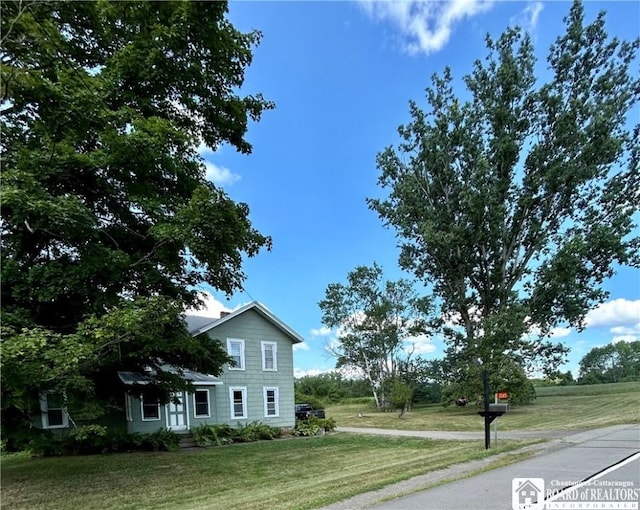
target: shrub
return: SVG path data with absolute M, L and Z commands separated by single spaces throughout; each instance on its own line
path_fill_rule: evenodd
M 335 431 L 336 425 L 335 418 L 329 418 L 321 419 L 315 416 L 311 416 L 308 420 L 296 420 L 296 425 L 292 432 L 292 435 L 297 436 L 316 436 L 320 430 L 323 429 L 327 432 Z
M 102 453 L 106 448 L 108 444 L 107 438 L 107 428 L 103 426 L 94 424 L 81 426 L 70 431 L 66 439 L 68 449 L 75 454 L 85 454 Z
M 260 440 L 270 440 L 279 437 L 281 433 L 280 429 L 256 421 L 249 423 L 246 425 L 237 429 L 234 440 L 240 442 L 254 442 Z
M 308 420 L 296 420 L 296 424 L 292 432 L 292 435 L 300 437 L 301 436 L 315 436 L 320 429 L 319 425 L 311 418 Z
M 191 432 L 197 445 L 201 447 L 218 446 L 232 443 L 233 441 L 232 437 L 234 433 L 233 429 L 227 425 L 212 425 L 204 424 L 193 428 L 192 427 Z
M 179 435 L 169 430 L 163 429 L 153 433 L 139 435 L 141 439 L 140 444 L 140 449 L 147 451 L 174 451 L 178 449 L 180 439 Z

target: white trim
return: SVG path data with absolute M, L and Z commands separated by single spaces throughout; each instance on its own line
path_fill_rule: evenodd
M 251 309 L 253 309 L 264 317 L 290 337 L 293 343 L 299 343 L 304 341 L 303 337 L 301 336 L 279 319 L 263 305 L 256 301 L 254 301 L 238 309 L 219 319 L 212 319 L 211 323 L 203 326 L 196 330 L 191 332 L 192 336 L 196 336 L 215 328 Z
M 277 342 L 273 341 L 261 341 L 262 363 L 262 371 L 277 371 Z M 272 368 L 266 368 L 266 346 L 272 346 L 273 366 Z
M 158 418 L 145 418 L 144 407 L 144 394 L 140 394 L 140 399 L 141 421 L 159 421 L 161 420 L 161 416 L 160 403 L 158 400 L 156 402 L 158 414 Z M 153 405 L 152 403 L 148 403 L 149 406 Z
M 230 415 L 231 419 L 247 419 L 248 415 L 247 387 L 241 387 L 238 386 L 234 387 L 229 387 L 230 405 Z M 243 415 L 241 416 L 235 416 L 234 399 L 234 392 L 240 391 L 242 395 Z
M 177 396 L 180 400 L 180 404 L 176 404 L 170 400 L 165 406 L 165 421 L 167 430 L 176 430 L 174 431 L 186 430 L 189 428 L 188 423 L 187 402 L 188 400 L 184 391 L 170 394 L 170 398 Z M 170 424 L 170 417 L 174 415 L 179 417 L 182 414 L 183 421 L 183 425 L 174 425 Z M 171 406 L 175 406 L 176 410 L 171 412 Z M 180 411 L 178 406 L 183 407 Z
M 236 338 L 227 338 L 227 352 L 232 358 L 231 347 L 232 343 L 240 345 L 240 364 L 235 366 L 228 366 L 229 370 L 238 370 L 245 371 L 245 340 Z
M 210 390 L 207 388 L 203 389 L 196 389 L 192 395 L 193 399 L 193 406 L 194 418 L 211 418 L 211 409 Z M 207 414 L 199 415 L 195 413 L 197 413 L 196 392 L 206 392 L 207 398 L 206 396 L 207 404 Z
M 131 396 L 127 393 L 125 391 L 125 413 L 126 421 L 128 422 L 132 422 L 134 421 L 133 412 L 133 407 L 132 400 Z
M 266 418 L 270 418 L 279 417 L 279 387 L 263 387 L 264 416 Z M 274 392 L 275 406 L 275 414 L 268 414 L 268 405 L 267 394 L 270 390 Z
M 67 408 L 64 404 L 65 400 L 65 395 L 62 393 L 51 391 L 40 392 L 39 401 L 40 399 L 41 421 L 43 429 L 53 429 L 68 428 L 69 424 L 69 420 Z M 62 424 L 58 425 L 49 425 L 49 410 L 60 410 L 62 414 Z M 62 407 L 57 407 L 49 408 L 47 396 L 51 394 L 54 395 L 59 395 L 62 401 Z

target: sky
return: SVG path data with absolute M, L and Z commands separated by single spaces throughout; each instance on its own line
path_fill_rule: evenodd
M 294 349 L 294 376 L 313 375 L 335 369 L 335 361 L 326 350 L 337 334 L 322 325 L 318 302 L 323 299 L 328 284 L 346 281 L 347 274 L 359 265 L 381 264 L 387 280 L 412 277 L 398 269 L 398 249 L 394 231 L 385 228 L 375 212 L 368 209 L 365 198 L 384 196 L 377 184 L 376 154 L 399 141 L 397 127 L 409 120 L 409 100 L 425 105 L 424 94 L 432 75 L 449 66 L 457 80 L 470 71 L 474 60 L 486 57 L 485 34 L 498 37 L 507 26 L 517 24 L 530 32 L 535 43 L 540 76 L 544 75 L 548 47 L 563 30 L 563 19 L 572 4 L 568 2 L 494 2 L 467 0 L 413 2 L 408 0 L 391 2 L 291 2 L 230 2 L 228 19 L 241 31 L 260 30 L 264 36 L 247 71 L 242 94 L 260 94 L 276 103 L 276 109 L 265 112 L 259 123 L 251 123 L 246 137 L 253 147 L 252 155 L 238 154 L 228 145 L 214 151 L 200 147 L 209 178 L 235 200 L 249 204 L 251 222 L 261 233 L 272 236 L 274 248 L 244 262 L 245 290 L 229 297 L 203 285 L 207 306 L 196 314 L 217 317 L 221 309 L 232 310 L 257 299 L 306 340 Z M 572 370 L 576 377 L 579 360 L 594 347 L 617 341 L 640 340 L 640 272 L 622 267 L 605 285 L 610 298 L 587 316 L 587 328 L 580 333 L 564 327 L 555 331 L 555 338 L 572 348 L 564 370 Z M 608 32 L 627 40 L 640 36 L 640 2 L 585 2 L 587 21 L 605 8 Z M 419 340 L 419 352 L 427 359 L 443 357 L 443 339 L 426 337 Z

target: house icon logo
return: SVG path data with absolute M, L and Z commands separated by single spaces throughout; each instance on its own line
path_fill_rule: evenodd
M 544 479 L 540 478 L 514 478 L 512 481 L 512 510 L 543 510 L 545 505 L 544 500 Z

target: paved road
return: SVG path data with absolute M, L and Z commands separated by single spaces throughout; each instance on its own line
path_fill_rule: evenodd
M 561 431 L 561 436 L 545 446 L 535 446 L 541 453 L 529 459 L 468 478 L 456 481 L 425 490 L 420 488 L 468 474 L 491 461 L 477 461 L 435 472 L 375 492 L 364 494 L 330 506 L 324 510 L 368 509 L 383 510 L 419 509 L 424 510 L 509 510 L 517 501 L 513 501 L 513 479 L 543 479 L 547 508 L 571 508 L 576 509 L 597 507 L 571 506 L 572 497 L 600 498 L 601 502 L 609 504 L 612 497 L 631 497 L 636 499 L 603 507 L 609 510 L 622 509 L 638 509 L 638 497 L 640 487 L 640 425 L 622 425 L 568 435 Z M 416 492 L 409 496 L 389 499 L 404 492 Z M 574 493 L 570 494 L 569 485 L 574 485 Z M 578 482 L 592 480 L 581 486 Z M 624 506 L 633 502 L 637 506 Z M 538 480 L 536 487 L 542 489 Z M 601 489 L 600 493 L 589 491 Z M 422 437 L 436 437 L 431 434 Z

